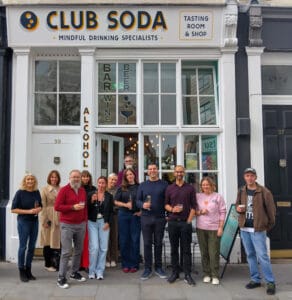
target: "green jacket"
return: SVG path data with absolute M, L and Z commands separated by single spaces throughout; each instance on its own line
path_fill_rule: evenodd
M 272 193 L 266 188 L 256 183 L 257 185 L 253 200 L 253 205 L 254 227 L 255 231 L 269 231 L 273 227 L 275 223 L 276 209 L 274 202 Z M 247 189 L 246 185 L 239 189 L 236 202 L 236 207 L 241 204 L 247 205 Z M 239 213 L 238 219 L 240 228 L 244 227 L 246 217 L 245 213 Z

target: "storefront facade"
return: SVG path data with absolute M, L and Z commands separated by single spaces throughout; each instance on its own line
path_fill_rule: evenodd
M 74 168 L 90 170 L 94 178 L 120 170 L 123 166 L 124 155 L 131 154 L 135 159 L 140 181 L 145 180 L 148 162 L 154 162 L 158 164 L 160 177 L 171 182 L 174 165 L 179 164 L 186 165 L 187 181 L 197 186 L 203 175 L 209 174 L 217 181 L 219 192 L 224 195 L 228 205 L 234 202 L 237 189 L 237 169 L 235 91 L 235 68 L 234 59 L 237 48 L 236 30 L 237 20 L 237 3 L 233 1 L 209 1 L 207 6 L 180 2 L 178 6 L 163 2 L 159 5 L 85 5 L 51 5 L 7 6 L 9 46 L 13 49 L 13 88 L 12 143 L 10 181 L 10 202 L 25 172 L 30 171 L 37 175 L 40 187 L 45 185 L 46 176 L 51 169 L 58 169 L 62 177 L 62 184 L 66 184 L 69 171 Z M 15 261 L 17 245 L 16 217 L 7 213 L 7 260 Z

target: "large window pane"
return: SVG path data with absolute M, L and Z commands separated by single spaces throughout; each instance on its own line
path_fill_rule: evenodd
M 57 125 L 57 99 L 56 95 L 50 94 L 36 94 L 35 97 L 35 108 L 34 106 L 35 114 L 35 125 L 44 125 L 42 126 L 51 125 Z
M 199 170 L 200 168 L 200 162 L 199 143 L 199 136 L 197 135 L 191 135 L 189 136 L 185 136 L 184 145 L 184 161 L 186 170 Z
M 57 88 L 57 62 L 55 61 L 36 61 L 35 64 L 35 91 L 38 92 L 56 92 Z
M 197 95 L 197 84 L 196 69 L 194 68 L 190 69 L 190 67 L 186 67 L 185 65 L 182 70 L 182 94 L 185 95 Z
M 211 69 L 199 69 L 199 91 L 200 95 L 214 95 L 214 89 L 213 74 L 213 70 Z
M 167 63 L 162 63 L 161 66 L 161 92 L 164 93 L 175 93 L 176 89 L 176 66 L 175 64 Z
M 62 94 L 60 95 L 59 104 L 59 125 L 80 125 L 80 95 L 78 94 Z
M 159 124 L 159 110 L 158 99 L 158 95 L 145 95 L 144 98 L 144 103 L 143 107 L 144 111 L 144 125 L 152 125 Z
M 118 70 L 119 68 L 118 80 L 119 84 L 118 85 L 118 91 L 121 92 L 131 92 L 135 93 L 136 91 L 136 64 L 134 63 L 119 63 Z
M 101 124 L 108 125 L 112 124 L 116 124 L 116 96 L 114 95 L 100 95 L 98 99 L 98 123 Z
M 176 164 L 177 159 L 176 155 L 177 155 L 176 135 L 165 135 L 161 137 L 161 142 L 162 148 L 161 155 L 162 169 L 173 170 Z
M 175 125 L 176 123 L 176 96 L 174 95 L 168 95 L 164 96 L 161 96 L 161 124 L 164 125 Z
M 60 71 L 60 91 L 63 92 L 80 92 L 81 88 L 80 86 L 81 84 L 81 66 L 80 61 L 60 61 L 59 65 Z
M 217 136 L 202 136 L 202 169 L 205 170 L 217 170 Z
M 215 102 L 215 101 L 214 97 L 201 97 L 200 100 L 200 113 L 201 125 L 212 125 L 216 124 Z
M 144 138 L 144 170 L 147 170 L 149 164 L 152 163 L 156 163 L 159 169 L 159 146 L 160 148 L 159 140 L 159 136 L 157 135 L 145 135 Z
M 144 63 L 143 68 L 144 89 L 144 93 L 157 93 L 158 91 L 158 82 L 159 84 L 158 75 L 158 64 L 154 63 Z
M 124 124 L 136 124 L 136 96 L 134 95 L 120 95 L 119 98 L 119 125 Z
M 292 66 L 262 66 L 262 90 L 264 95 L 292 95 Z
M 198 106 L 197 97 L 183 97 L 183 123 L 186 125 L 197 125 L 199 124 L 198 115 Z
M 116 90 L 116 64 L 114 63 L 99 63 L 98 72 L 98 85 L 99 91 L 100 93 L 107 92 L 115 92 Z

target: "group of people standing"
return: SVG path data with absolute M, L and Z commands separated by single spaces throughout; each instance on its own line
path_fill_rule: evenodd
M 201 255 L 204 283 L 219 284 L 219 258 L 220 244 L 226 213 L 226 206 L 223 197 L 215 192 L 215 183 L 209 176 L 203 177 L 200 184 L 201 192 L 196 194 L 194 186 L 184 181 L 185 169 L 181 164 L 174 168 L 175 181 L 171 184 L 159 179 L 157 166 L 153 163 L 148 165 L 147 180 L 139 184 L 132 157 L 126 156 L 125 167 L 120 176 L 111 173 L 109 177 L 100 176 L 97 180 L 97 187 L 93 186 L 91 174 L 87 171 L 71 170 L 69 177 L 69 183 L 60 189 L 60 174 L 54 170 L 48 174 L 47 185 L 39 194 L 36 176 L 28 173 L 23 179 L 21 188 L 16 192 L 12 206 L 12 212 L 18 214 L 18 226 L 19 240 L 18 263 L 20 278 L 24 282 L 35 279 L 31 272 L 31 265 L 38 232 L 38 214 L 40 214 L 41 235 L 40 242 L 43 247 L 46 270 L 51 271 L 58 271 L 57 285 L 62 288 L 68 288 L 67 274 L 69 258 L 72 254 L 72 262 L 70 279 L 83 282 L 87 279 L 79 272 L 80 268 L 88 268 L 88 278 L 102 280 L 106 266 L 116 266 L 118 261 L 118 244 L 120 252 L 122 272 L 127 273 L 134 273 L 139 270 L 140 258 L 140 237 L 142 232 L 144 247 L 144 269 L 140 280 L 148 280 L 151 276 L 154 261 L 154 273 L 161 278 L 166 278 L 170 284 L 178 280 L 182 267 L 185 283 L 194 286 L 195 282 L 191 275 L 191 248 L 193 227 L 192 222 L 196 216 L 196 229 Z M 258 254 L 256 245 L 252 246 L 253 237 L 245 237 L 243 241 L 251 271 L 252 280 L 246 288 L 260 287 L 260 278 L 253 265 L 254 259 L 250 258 Z M 168 231 L 171 248 L 171 258 L 172 272 L 168 278 L 162 266 L 162 248 L 166 224 L 168 224 Z M 237 201 L 237 209 L 239 213 L 240 227 L 245 227 L 246 215 L 242 209 L 243 204 L 247 205 L 247 200 L 251 192 L 245 186 L 239 193 Z M 261 254 L 260 263 L 265 262 L 264 274 L 269 285 L 269 295 L 276 290 L 271 271 L 267 266 L 269 260 Z M 258 214 L 254 213 L 254 224 L 261 230 L 265 227 L 263 223 L 258 223 Z M 272 209 L 270 193 L 266 192 L 264 196 L 269 196 L 265 205 Z M 269 216 L 269 227 L 273 226 L 273 211 Z M 257 185 L 253 195 L 262 192 Z M 183 263 L 180 267 L 179 250 L 182 259 Z M 254 232 L 259 229 L 255 227 Z

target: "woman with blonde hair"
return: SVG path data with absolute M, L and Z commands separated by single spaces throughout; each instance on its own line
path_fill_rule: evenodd
M 42 209 L 41 197 L 39 191 L 37 187 L 37 178 L 32 174 L 30 173 L 25 175 L 22 181 L 20 189 L 16 193 L 13 199 L 12 203 L 11 212 L 17 214 L 17 226 L 19 238 L 18 261 L 18 265 L 20 277 L 20 281 L 26 282 L 37 279 L 31 274 L 31 268 L 35 247 L 38 234 L 38 215 Z
M 41 227 L 40 238 L 40 245 L 43 246 L 43 254 L 45 261 L 45 268 L 49 271 L 56 271 L 59 269 L 60 247 L 60 232 L 59 213 L 54 210 L 54 204 L 58 193 L 60 188 L 60 181 L 61 181 L 59 172 L 57 170 L 53 170 L 49 172 L 47 179 L 47 185 L 41 190 L 42 206 L 43 208 L 40 214 L 40 223 Z
M 219 266 L 220 244 L 220 239 L 222 235 L 226 212 L 226 207 L 225 202 L 222 196 L 215 192 L 216 186 L 211 177 L 207 176 L 202 179 L 200 184 L 201 192 L 197 194 L 197 203 L 196 216 L 197 214 L 196 229 L 201 255 L 201 259 L 204 276 L 202 281 L 205 283 L 211 283 L 215 285 L 219 284 Z

